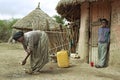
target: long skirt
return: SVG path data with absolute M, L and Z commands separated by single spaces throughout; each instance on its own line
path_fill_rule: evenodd
M 30 63 L 32 71 L 40 71 L 40 70 L 49 60 L 48 56 L 48 52 L 49 46 L 48 47 L 49 43 L 49 42 L 47 34 L 45 32 L 41 32 L 41 35 L 37 45 L 34 45 L 34 48 L 30 58 Z
M 102 67 L 105 66 L 106 62 L 106 60 L 108 52 L 108 43 L 99 43 L 98 46 L 98 65 Z

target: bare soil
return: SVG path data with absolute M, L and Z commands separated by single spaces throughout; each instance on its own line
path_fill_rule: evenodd
M 98 69 L 94 67 L 92 67 L 88 64 L 87 63 L 83 63 L 78 59 L 71 59 L 70 62 L 70 67 L 68 68 L 59 68 L 57 65 L 57 63 L 50 62 L 46 65 L 44 67 L 41 72 L 42 73 L 31 75 L 27 74 L 24 72 L 24 68 L 29 68 L 29 59 L 25 66 L 21 66 L 20 63 L 22 61 L 26 54 L 23 49 L 21 45 L 19 44 L 14 44 L 0 43 L 0 80 L 120 80 L 120 66 L 111 66 L 104 68 L 100 68 Z

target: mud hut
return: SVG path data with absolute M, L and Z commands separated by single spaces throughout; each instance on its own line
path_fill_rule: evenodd
M 99 26 L 101 25 L 99 21 L 99 19 L 104 18 L 108 19 L 110 23 L 111 32 L 110 37 L 111 37 L 110 41 L 109 58 L 109 64 L 120 64 L 119 60 L 118 60 L 120 57 L 119 58 L 120 46 L 119 32 L 120 30 L 120 1 L 118 0 L 61 0 L 56 8 L 58 13 L 60 14 L 67 19 L 70 20 L 76 19 L 76 17 L 71 14 L 65 12 L 67 12 L 72 11 L 69 13 L 76 13 L 75 15 L 78 15 L 80 20 L 80 27 L 79 31 L 80 31 L 79 37 L 78 48 L 78 52 L 82 60 L 83 60 L 88 63 L 92 61 L 96 63 L 97 61 L 97 42 L 98 34 L 97 36 Z M 76 5 L 80 8 L 79 9 L 75 9 Z M 67 18 L 69 17 L 67 16 L 73 16 L 71 17 Z M 78 11 L 81 13 L 77 13 Z M 72 7 L 74 8 L 71 8 Z M 66 10 L 63 10 L 64 9 Z M 70 11 L 67 11 L 68 10 Z

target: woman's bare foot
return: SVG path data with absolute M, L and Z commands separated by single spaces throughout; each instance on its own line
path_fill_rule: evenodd
M 27 70 L 23 70 L 26 71 L 24 72 L 28 74 L 32 74 L 36 75 L 40 73 L 40 71 L 33 71 L 29 69 Z
M 25 68 L 24 72 L 25 70 L 25 73 L 29 74 L 33 74 L 33 71 L 29 69 L 27 71 Z

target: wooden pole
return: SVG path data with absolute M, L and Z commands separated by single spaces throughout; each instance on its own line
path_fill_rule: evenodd
M 81 19 L 81 20 L 80 24 L 81 22 L 80 27 L 81 25 L 80 29 L 80 33 L 78 47 L 78 54 L 79 54 L 81 59 L 85 61 L 83 62 L 88 62 L 89 58 L 89 44 L 88 46 L 89 40 L 88 42 L 89 36 L 88 37 L 89 33 L 89 2 L 85 2 L 81 4 L 81 17 L 80 15 Z

